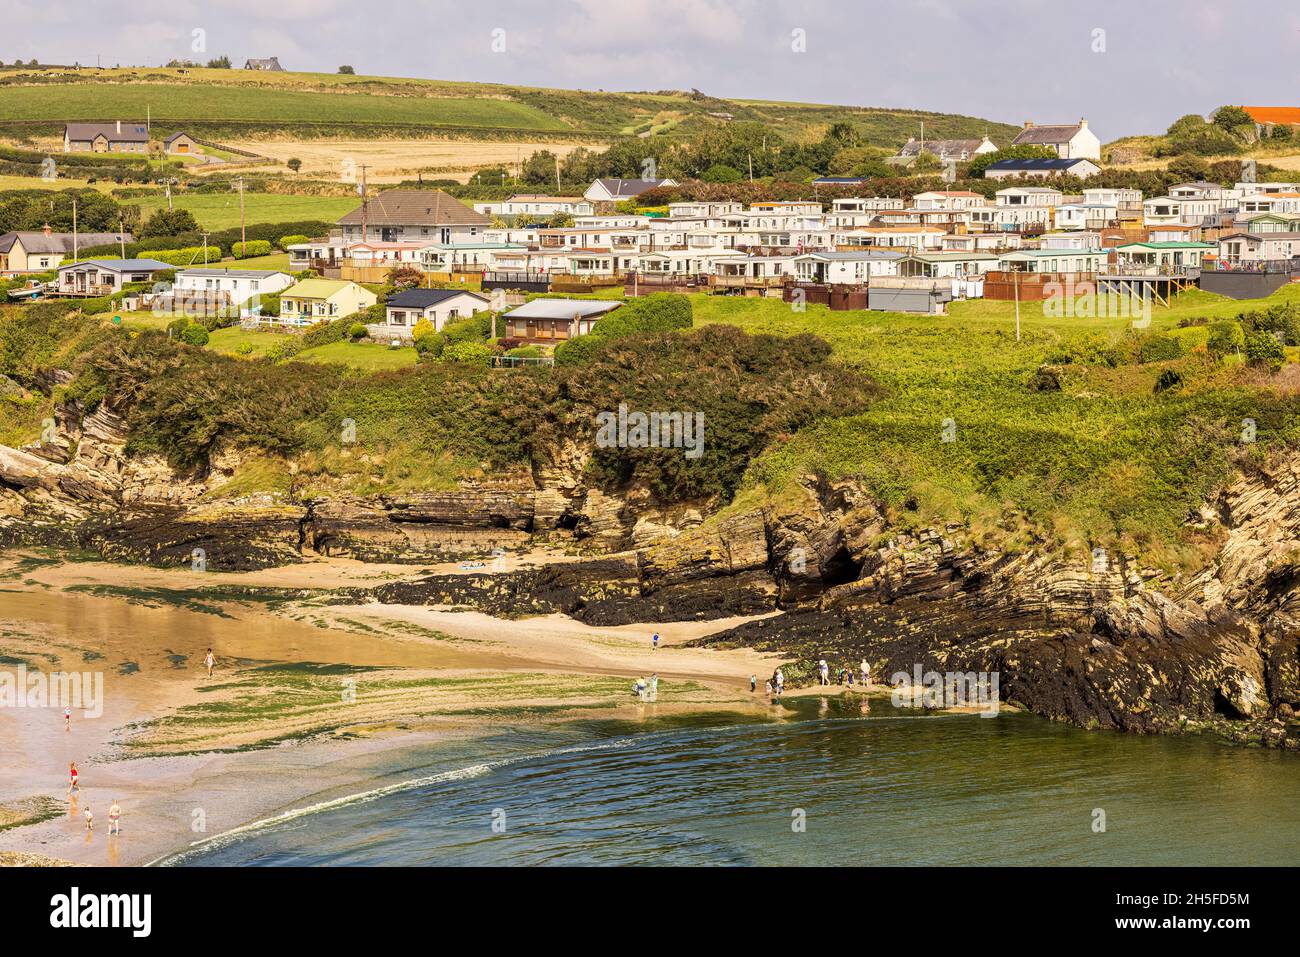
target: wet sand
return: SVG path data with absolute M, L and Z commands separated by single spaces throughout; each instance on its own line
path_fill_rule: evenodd
M 458 566 L 390 566 L 331 560 L 253 573 L 208 573 L 91 563 L 52 563 L 11 553 L 0 558 L 0 669 L 13 671 L 20 659 L 31 669 L 99 672 L 104 684 L 103 716 L 92 719 L 75 710 L 71 730 L 65 730 L 61 708 L 0 709 L 0 804 L 44 797 L 60 800 L 65 810 L 54 819 L 0 831 L 0 850 L 98 865 L 139 865 L 251 821 L 404 780 L 439 742 L 485 734 L 508 721 L 561 720 L 595 708 L 611 717 L 644 718 L 628 679 L 657 672 L 663 684 L 657 712 L 730 709 L 766 714 L 766 702 L 748 692 L 749 674 L 770 675 L 776 659 L 750 651 L 682 648 L 687 641 L 732 626 L 742 619 L 594 628 L 561 616 L 505 621 L 475 612 L 411 606 L 208 600 L 197 590 L 230 585 L 323 590 L 461 571 Z M 107 835 L 107 809 L 116 798 L 124 809 L 121 837 Z M 67 800 L 67 763 L 77 761 L 83 787 L 73 803 Z M 564 556 L 510 556 L 510 566 L 567 560 Z M 217 654 L 217 675 L 208 680 L 201 663 L 208 646 Z M 342 707 L 333 689 L 351 680 L 353 699 Z M 80 814 L 89 804 L 96 827 L 88 836 Z

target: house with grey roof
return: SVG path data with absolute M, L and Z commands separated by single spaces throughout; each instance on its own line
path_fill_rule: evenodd
M 620 306 L 620 302 L 610 301 L 559 299 L 536 299 L 503 315 L 506 337 L 542 343 L 558 343 L 590 332 L 598 320 Z
M 57 295 L 92 297 L 107 296 L 121 291 L 126 283 L 153 282 L 158 273 L 172 270 L 176 267 L 151 259 L 92 259 L 65 264 L 59 267 L 56 287 Z
M 491 225 L 491 218 L 478 212 L 439 189 L 395 189 L 378 193 L 337 221 L 344 241 L 349 244 L 368 241 L 391 242 L 426 242 L 430 244 L 475 243 L 482 240 L 483 229 Z
M 677 186 L 677 181 L 670 179 L 636 179 L 602 178 L 594 181 L 584 194 L 585 199 L 598 203 L 618 202 L 635 198 L 652 189 Z
M 410 338 L 414 327 L 421 321 L 429 321 L 436 331 L 441 331 L 448 322 L 490 310 L 490 301 L 486 296 L 460 289 L 439 289 L 411 288 L 390 296 L 386 302 L 385 323 L 382 328 L 372 327 L 372 335 L 377 331 L 382 335 Z
M 17 231 L 0 235 L 0 277 L 43 272 L 57 268 L 75 251 L 74 247 L 89 248 L 121 242 L 132 242 L 134 238 L 131 234 L 105 233 L 81 233 L 76 236 L 72 233 L 54 232 L 47 227 L 41 231 Z
M 1042 178 L 1059 175 L 1085 178 L 1095 175 L 1101 171 L 1099 166 L 1091 160 L 1079 158 L 1032 158 L 1001 160 L 990 164 L 984 171 L 984 178 L 989 179 L 1003 179 L 1023 177 Z
M 112 122 L 77 122 L 65 124 L 63 152 L 120 152 L 147 153 L 150 133 L 145 123 L 117 120 Z
M 1044 146 L 1055 150 L 1058 158 L 1100 160 L 1101 141 L 1089 128 L 1087 119 L 1081 119 L 1075 124 L 1060 124 L 1036 125 L 1030 121 L 1026 121 L 1023 129 L 1012 141 L 1011 146 L 1031 145 Z
M 280 64 L 277 57 L 272 57 L 268 58 L 255 58 L 247 59 L 243 69 L 250 70 L 281 71 L 284 69 Z
M 894 162 L 905 163 L 914 160 L 923 152 L 928 153 L 945 162 L 951 160 L 961 162 L 967 161 L 978 155 L 982 155 L 999 150 L 986 135 L 981 138 L 919 139 L 911 137 L 893 158 Z

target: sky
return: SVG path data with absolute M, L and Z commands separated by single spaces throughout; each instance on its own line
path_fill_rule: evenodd
M 278 56 L 285 69 L 333 72 L 344 62 L 360 73 L 596 90 L 698 89 L 712 96 L 919 109 L 976 116 L 1015 124 L 1073 122 L 1084 116 L 1102 140 L 1163 131 L 1182 114 L 1210 112 L 1219 105 L 1300 105 L 1300 0 L 1255 0 L 1248 4 L 1210 0 L 888 0 L 413 0 L 123 0 L 91 3 L 68 0 L 6 0 L 5 31 L 0 34 L 0 59 L 158 66 L 173 58 L 201 59 L 227 55 L 239 66 L 248 57 Z

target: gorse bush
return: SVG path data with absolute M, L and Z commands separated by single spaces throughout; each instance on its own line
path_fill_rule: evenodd
M 869 379 L 830 361 L 830 347 L 814 336 L 752 336 L 727 326 L 696 331 L 633 334 L 613 341 L 588 367 L 566 369 L 541 367 L 505 373 L 488 368 L 492 349 L 484 339 L 464 338 L 444 344 L 443 362 L 366 376 L 324 364 L 282 361 L 306 346 L 305 336 L 284 336 L 284 354 L 254 360 L 226 356 L 187 344 L 204 328 L 189 322 L 172 335 L 156 330 L 133 335 L 117 330 L 79 357 L 69 395 L 91 406 L 108 398 L 129 417 L 131 451 L 158 453 L 179 469 L 203 469 L 215 447 L 227 442 L 276 455 L 338 448 L 337 423 L 350 417 L 371 449 L 404 448 L 429 458 L 446 455 L 487 468 L 528 468 L 547 461 L 569 441 L 594 446 L 597 414 L 625 403 L 635 410 L 692 412 L 703 416 L 703 455 L 688 460 L 681 449 L 599 448 L 591 461 L 589 480 L 610 492 L 640 485 L 665 502 L 731 496 L 756 454 L 822 416 L 864 410 L 880 391 Z M 310 329 L 311 342 L 340 335 L 350 320 L 339 320 Z

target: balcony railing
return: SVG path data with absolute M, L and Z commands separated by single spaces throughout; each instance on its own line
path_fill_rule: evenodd
M 1221 259 L 1207 261 L 1201 269 L 1210 272 L 1231 272 L 1257 274 L 1273 274 L 1300 275 L 1300 256 L 1290 260 L 1243 260 Z

